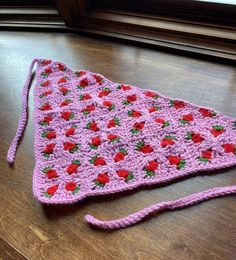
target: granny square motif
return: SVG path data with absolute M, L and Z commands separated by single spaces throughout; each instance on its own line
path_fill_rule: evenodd
M 197 106 L 186 101 L 168 98 L 156 92 L 125 84 L 115 83 L 101 75 L 84 70 L 74 71 L 61 62 L 42 59 L 36 59 L 31 63 L 30 72 L 23 91 L 23 110 L 16 136 L 11 145 L 8 154 L 8 161 L 13 162 L 18 141 L 26 124 L 26 119 L 27 98 L 33 66 L 37 62 L 36 81 L 34 88 L 34 105 L 35 153 L 36 163 L 33 176 L 33 193 L 39 201 L 49 204 L 60 204 L 77 202 L 86 197 L 112 193 L 127 190 L 146 185 L 162 183 L 201 171 L 221 168 L 236 165 L 236 120 L 211 109 Z M 221 187 L 197 194 L 172 202 L 166 202 L 152 206 L 122 219 L 113 221 L 100 221 L 88 215 L 86 221 L 104 228 L 118 228 L 133 224 L 151 212 L 162 209 L 172 209 L 193 204 L 206 199 L 236 192 L 236 186 Z

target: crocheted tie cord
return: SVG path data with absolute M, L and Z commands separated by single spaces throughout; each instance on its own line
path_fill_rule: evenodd
M 30 65 L 28 75 L 23 88 L 22 97 L 22 112 L 19 122 L 16 134 L 11 144 L 7 154 L 7 161 L 11 163 L 14 161 L 15 156 L 18 143 L 19 139 L 20 139 L 25 127 L 27 120 L 28 96 L 29 89 L 32 76 L 32 72 L 34 65 L 37 61 L 37 59 L 34 59 Z
M 33 66 L 37 62 L 36 81 L 34 88 L 34 118 L 35 140 L 34 144 L 36 161 L 33 177 L 33 191 L 36 198 L 43 203 L 52 204 L 63 204 L 76 202 L 91 196 L 115 193 L 147 185 L 163 183 L 185 176 L 190 176 L 199 171 L 205 171 L 232 166 L 236 164 L 236 120 L 206 107 L 200 107 L 186 101 L 168 98 L 155 91 L 147 90 L 134 86 L 112 82 L 101 75 L 84 70 L 74 71 L 61 62 L 42 59 L 34 59 L 30 66 L 28 76 L 23 89 L 22 98 L 22 112 L 16 134 L 10 146 L 7 156 L 8 163 L 13 163 L 18 143 L 24 130 L 27 120 L 28 94 L 31 82 Z M 90 215 L 86 215 L 86 221 L 91 224 L 106 229 L 122 228 L 136 223 L 152 213 L 164 210 L 174 210 L 195 204 L 213 198 L 236 193 L 236 185 L 214 188 L 173 201 L 169 201 L 156 204 L 120 219 L 109 221 L 101 221 Z
M 109 221 L 101 221 L 97 219 L 90 215 L 86 215 L 85 217 L 88 223 L 92 224 L 92 225 L 106 229 L 116 229 L 129 226 L 134 224 L 138 222 L 147 216 L 155 212 L 159 212 L 165 210 L 173 210 L 196 204 L 209 199 L 226 195 L 231 194 L 236 194 L 236 185 L 231 187 L 221 187 L 210 189 L 209 190 L 190 195 L 180 199 L 173 201 L 162 202 L 162 203 L 152 205 L 148 207 L 133 214 L 127 216 L 120 219 Z

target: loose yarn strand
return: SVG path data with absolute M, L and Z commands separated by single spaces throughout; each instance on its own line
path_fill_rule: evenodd
M 214 198 L 231 194 L 236 194 L 236 186 L 228 186 L 226 187 L 218 187 L 214 188 L 201 192 L 190 195 L 173 201 L 169 201 L 156 204 L 152 205 L 137 212 L 116 220 L 108 221 L 102 221 L 97 219 L 91 215 L 86 215 L 85 218 L 88 223 L 94 226 L 105 229 L 114 229 L 123 228 L 134 224 L 140 221 L 144 218 L 152 213 L 167 210 L 173 210 L 193 205 L 201 202 L 207 200 Z
M 10 145 L 7 155 L 7 160 L 9 163 L 13 163 L 15 156 L 19 140 L 20 139 L 25 128 L 25 126 L 27 122 L 27 117 L 28 99 L 28 95 L 30 87 L 30 85 L 32 77 L 32 72 L 34 65 L 38 60 L 39 59 L 34 59 L 31 63 L 30 67 L 29 68 L 28 75 L 23 88 L 22 95 L 21 100 L 22 98 L 22 110 L 18 125 L 18 126 L 15 137 L 14 138 Z

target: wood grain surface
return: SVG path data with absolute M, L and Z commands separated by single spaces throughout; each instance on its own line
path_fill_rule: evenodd
M 209 260 L 213 259 L 232 260 L 236 259 L 236 203 L 235 195 L 216 199 L 177 211 L 156 214 L 135 226 L 116 231 L 103 231 L 92 228 L 84 222 L 84 214 L 93 214 L 97 217 L 106 220 L 118 218 L 155 203 L 180 197 L 217 186 L 235 185 L 236 168 L 201 173 L 191 178 L 186 178 L 168 185 L 140 188 L 133 191 L 88 199 L 76 204 L 64 206 L 44 206 L 32 196 L 32 172 L 34 167 L 32 114 L 33 104 L 31 88 L 29 107 L 29 118 L 25 133 L 20 143 L 14 166 L 10 168 L 5 159 L 8 147 L 15 134 L 21 107 L 21 92 L 31 60 L 36 57 L 53 59 L 64 62 L 73 69 L 84 69 L 99 73 L 116 82 L 121 82 L 155 90 L 173 98 L 181 98 L 197 104 L 213 108 L 229 116 L 236 117 L 236 69 L 232 66 L 160 52 L 139 47 L 92 38 L 70 33 L 16 32 L 1 31 L 0 36 L 0 259 L 38 259 L 80 260 L 143 259 L 174 260 L 191 259 Z

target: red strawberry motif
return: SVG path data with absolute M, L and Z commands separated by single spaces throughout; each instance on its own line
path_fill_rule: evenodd
M 111 142 L 109 143 L 119 142 L 121 138 L 117 135 L 115 134 L 108 134 L 107 139 Z
M 76 71 L 75 73 L 77 77 L 81 77 L 87 73 L 86 71 Z
M 150 107 L 148 111 L 150 112 L 148 113 L 152 113 L 157 111 L 161 109 L 160 108 L 159 106 L 154 106 Z
M 154 119 L 155 122 L 162 125 L 162 128 L 168 127 L 170 124 L 169 122 L 164 120 L 163 118 L 158 118 L 158 117 Z
M 200 143 L 205 139 L 199 134 L 194 134 L 193 132 L 192 137 L 192 141 L 195 143 Z
M 75 131 L 75 129 L 76 128 L 72 127 L 67 130 L 65 135 L 68 137 L 71 135 L 73 135 Z
M 51 68 L 47 68 L 46 70 L 45 68 L 45 73 L 48 74 L 52 73 L 52 69 Z
M 75 131 L 77 127 L 76 125 L 72 125 L 71 127 L 67 129 L 65 133 L 66 137 L 68 137 L 72 135 L 74 135 Z
M 119 177 L 124 179 L 125 181 L 126 182 L 127 182 L 133 179 L 133 173 L 131 171 L 125 170 L 120 170 L 116 171 L 116 172 Z
M 47 145 L 46 146 L 43 151 L 43 155 L 48 158 L 50 154 L 52 154 L 56 145 L 55 143 L 51 143 Z
M 165 122 L 165 120 L 161 118 L 155 118 L 155 120 L 154 118 L 155 122 L 163 125 Z
M 142 114 L 140 111 L 133 110 L 130 110 L 129 112 L 128 110 L 128 116 L 133 117 L 137 117 L 137 118 L 143 115 Z
M 108 173 L 100 173 L 95 180 L 95 185 L 100 187 L 104 187 L 108 182 L 109 184 L 110 179 Z
M 215 125 L 215 127 L 214 125 L 210 131 L 212 135 L 216 138 L 217 137 L 225 132 L 224 127 L 220 125 Z
M 47 167 L 43 169 L 42 172 L 46 174 L 48 179 L 51 179 L 59 177 L 58 176 L 56 170 L 51 167 Z
M 210 150 L 204 150 L 206 151 L 202 151 L 202 153 L 200 157 L 197 158 L 202 162 L 208 162 L 212 159 L 213 155 L 212 151 Z
M 52 90 L 44 92 L 44 95 L 47 96 L 52 94 L 54 92 Z
M 58 84 L 65 83 L 67 82 L 68 78 L 67 77 L 63 77 L 58 80 Z
M 78 145 L 73 142 L 66 141 L 68 142 L 63 143 L 63 149 L 70 152 L 71 153 L 73 153 L 77 151 L 78 149 Z
M 120 126 L 120 122 L 118 118 L 116 117 L 115 117 L 109 121 L 107 125 L 108 128 L 112 128 L 116 126 Z
M 127 101 L 130 103 L 135 102 L 137 100 L 137 96 L 134 94 L 127 96 Z
M 122 84 L 117 87 L 117 88 L 121 90 L 126 91 L 131 90 L 131 86 Z
M 62 102 L 61 102 L 59 106 L 62 107 L 67 106 L 71 103 L 73 102 L 69 99 L 66 99 Z
M 40 108 L 40 110 L 45 111 L 52 110 L 52 108 L 50 104 L 48 103 L 43 104 Z
M 159 165 L 159 163 L 157 161 L 153 160 L 154 161 L 149 161 L 148 165 L 145 167 L 145 168 L 150 171 L 154 171 L 158 169 Z
M 186 163 L 186 161 L 180 157 L 178 156 L 171 156 L 167 157 L 168 162 L 169 160 L 170 165 L 174 165 L 178 168 L 176 169 L 180 169 L 184 167 Z
M 77 88 L 82 89 L 83 89 L 89 85 L 88 79 L 86 78 L 84 79 L 82 79 L 77 86 Z
M 95 110 L 96 107 L 95 104 L 90 104 L 92 105 L 87 105 L 81 112 L 85 115 L 87 115 L 91 113 L 91 112 Z
M 186 139 L 194 141 L 192 142 L 194 143 L 202 143 L 204 139 L 199 133 L 189 132 L 188 131 Z
M 43 98 L 52 94 L 54 92 L 50 90 L 51 91 L 46 91 L 42 93 L 42 94 L 38 97 Z
M 64 96 L 71 92 L 68 88 L 64 87 L 61 87 L 59 90 Z
M 194 119 L 192 114 L 187 114 L 181 117 L 183 118 L 180 119 L 180 123 L 185 124 L 187 124 L 193 121 Z
M 111 110 L 115 109 L 115 105 L 110 101 L 104 101 L 103 104 L 104 107 L 107 107 L 110 112 Z
M 44 70 L 45 71 L 40 74 L 44 77 L 48 77 L 52 72 L 52 69 L 50 68 L 48 68 Z
M 159 167 L 159 163 L 155 160 L 151 160 L 153 161 L 149 161 L 147 165 L 143 168 L 146 173 L 146 176 L 150 177 L 155 176 L 156 172 L 155 172 L 158 168 Z
M 177 165 L 181 162 L 181 158 L 177 156 L 170 156 L 166 159 L 168 159 L 171 165 Z
M 140 151 L 145 154 L 147 154 L 153 152 L 153 148 L 149 145 L 144 145 L 141 149 L 140 147 Z
M 53 119 L 52 117 L 46 116 L 48 117 L 44 117 L 43 120 L 42 120 L 38 123 L 43 126 L 45 125 L 49 125 L 50 123 Z
M 45 193 L 44 191 L 44 195 L 49 198 L 50 198 L 55 194 L 58 189 L 59 185 L 54 185 L 52 186 L 48 188 L 47 189 Z
M 173 107 L 176 109 L 181 109 L 185 107 L 185 103 L 183 101 L 179 100 L 170 100 L 170 104 L 172 108 Z
M 216 115 L 216 113 L 205 108 L 199 108 L 198 110 L 203 117 L 210 117 L 210 118 Z
M 108 88 L 104 88 L 103 90 L 98 93 L 98 97 L 102 98 L 103 97 L 104 97 L 111 93 L 111 90 Z
M 134 94 L 130 95 L 127 96 L 125 101 L 123 101 L 124 106 L 125 105 L 129 105 L 133 103 L 137 100 L 137 96 Z
M 143 141 L 141 141 L 137 143 L 136 146 L 136 150 L 137 150 L 145 154 L 152 153 L 153 151 L 153 147 L 151 145 L 143 143 L 145 142 Z
M 165 138 L 161 141 L 161 145 L 163 149 L 164 148 L 170 145 L 176 144 L 175 143 L 176 138 L 174 136 L 168 135 L 169 136 L 165 136 Z
M 69 175 L 75 173 L 77 173 L 77 171 L 80 165 L 81 165 L 79 160 L 73 160 L 71 164 L 69 165 L 68 166 L 66 170 L 68 174 L 69 172 Z
M 110 107 L 112 104 L 112 102 L 110 101 L 103 101 L 103 106 L 108 107 Z
M 86 93 L 87 94 L 81 94 L 79 98 L 81 100 L 79 101 L 84 101 L 88 100 L 92 98 L 90 94 Z
M 129 175 L 129 171 L 125 170 L 120 170 L 116 172 L 118 176 L 123 178 L 126 179 Z
M 116 153 L 114 157 L 114 162 L 118 162 L 124 160 L 126 155 L 128 154 L 126 150 L 123 148 L 119 149 L 119 152 Z
M 47 66 L 47 65 L 51 64 L 52 61 L 48 59 L 43 60 L 41 63 L 43 66 Z
M 49 170 L 48 170 L 46 174 L 47 174 L 48 179 L 50 179 L 58 177 L 56 170 L 52 169 L 51 169 Z
M 236 145 L 235 145 L 231 143 L 227 143 L 221 146 L 223 147 L 225 153 L 234 153 L 232 154 L 236 155 Z
M 75 164 L 70 164 L 67 168 L 67 173 L 72 174 L 72 173 L 76 173 L 79 166 Z
M 86 128 L 90 130 L 95 132 L 99 131 L 99 129 L 96 122 L 92 121 L 87 123 Z
M 59 70 L 64 71 L 66 70 L 65 64 L 64 66 L 62 63 L 57 63 L 56 65 Z
M 66 183 L 65 188 L 67 191 L 74 191 L 77 185 L 75 182 L 71 181 L 71 182 Z
M 158 94 L 155 93 L 151 91 L 146 91 L 145 94 L 146 97 L 155 98 L 153 99 L 158 99 L 159 98 Z
M 95 155 L 97 156 L 93 156 L 90 160 L 90 163 L 94 165 L 95 166 L 101 166 L 106 165 L 106 162 L 104 158 L 98 155 Z
M 202 152 L 202 157 L 209 159 L 213 158 L 212 157 L 212 152 L 209 150 L 205 151 Z
M 100 136 L 95 136 L 97 137 L 93 137 L 91 141 L 90 147 L 93 149 L 97 149 L 99 145 L 100 147 L 101 143 L 101 139 Z
M 136 122 L 133 126 L 131 130 L 131 133 L 136 134 L 140 133 L 140 131 L 144 128 L 145 124 L 145 122 L 143 121 L 141 122 Z
M 71 191 L 73 195 L 77 193 L 80 189 L 80 185 L 77 185 L 77 183 L 72 181 L 68 182 L 67 182 L 65 186 L 65 190 L 70 191 Z
M 102 85 L 104 82 L 103 78 L 101 76 L 97 75 L 93 75 L 93 77 L 96 81 L 96 83 L 99 83 L 97 84 Z
M 63 111 L 65 112 L 61 112 L 61 118 L 62 118 L 67 121 L 73 119 L 74 117 L 74 113 L 69 111 Z
M 56 138 L 56 136 L 57 136 L 55 131 L 45 131 L 42 133 L 42 137 L 44 138 L 51 139 Z
M 47 87 L 52 83 L 48 80 L 43 82 L 40 84 L 42 87 Z

